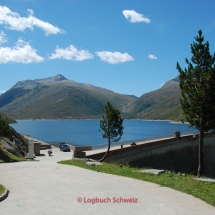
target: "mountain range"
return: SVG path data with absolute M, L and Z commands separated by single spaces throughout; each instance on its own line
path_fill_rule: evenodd
M 181 93 L 179 85 L 179 81 L 178 77 L 175 78 L 165 83 L 160 89 L 144 94 L 135 101 L 129 104 L 126 109 L 126 113 L 128 114 L 129 118 L 135 118 L 153 120 L 168 120 L 179 121 L 182 117 L 182 112 L 180 102 Z
M 180 102 L 180 91 L 178 78 L 170 80 L 159 89 L 145 94 L 138 98 L 132 95 L 125 95 L 116 93 L 110 90 L 88 84 L 80 83 L 70 80 L 59 74 L 53 77 L 42 79 L 20 81 L 15 84 L 11 89 L 0 95 L 0 112 L 10 116 L 16 119 L 98 119 L 102 117 L 102 109 L 108 100 L 115 108 L 119 109 L 124 118 L 141 119 L 159 119 L 180 120 L 181 115 Z

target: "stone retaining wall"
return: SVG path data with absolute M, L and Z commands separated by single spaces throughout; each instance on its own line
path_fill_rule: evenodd
M 179 172 L 192 173 L 196 174 L 198 166 L 198 143 L 199 145 L 198 135 L 194 137 L 190 135 L 180 137 L 176 137 L 165 139 L 152 141 L 125 148 L 121 148 L 117 149 L 111 151 L 106 160 L 108 162 L 112 161 L 116 162 L 127 163 L 132 166 L 143 167 L 149 167 L 169 170 Z M 215 133 L 206 133 L 204 140 L 204 158 L 205 162 L 204 167 L 204 174 L 211 177 L 215 177 Z M 99 153 L 92 155 L 86 157 L 96 159 L 100 159 L 105 153 Z

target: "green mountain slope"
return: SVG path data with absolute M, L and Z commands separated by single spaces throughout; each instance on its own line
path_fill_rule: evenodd
M 87 84 L 83 84 L 68 80 L 61 75 L 58 75 L 50 78 L 33 80 L 22 81 L 13 86 L 11 89 L 0 96 L 0 111 L 13 117 L 16 119 L 26 119 L 30 118 L 39 119 L 74 119 L 72 118 L 81 119 L 86 118 L 91 119 L 100 118 L 102 115 L 102 109 L 108 100 L 120 111 L 123 111 L 124 107 L 137 99 L 130 96 L 118 94 L 106 89 Z
M 165 83 L 160 89 L 144 94 L 139 98 L 135 101 L 131 103 L 126 107 L 125 112 L 129 118 L 147 119 L 156 120 L 172 120 L 179 121 L 182 117 L 182 113 L 180 105 L 180 99 L 181 95 L 180 90 L 178 77 Z
M 15 119 L 0 112 L 0 116 L 6 120 L 9 124 L 16 123 L 17 123 Z
M 180 105 L 180 97 L 181 97 L 178 77 L 167 82 L 160 89 L 144 94 L 140 98 L 130 95 L 124 95 L 115 93 L 115 92 L 88 84 L 83 84 L 68 80 L 61 75 L 59 75 L 44 79 L 20 81 L 9 90 L 0 96 L 0 112 L 8 115 L 16 119 L 97 119 L 102 117 L 102 109 L 109 100 L 122 114 L 124 118 L 160 120 L 172 120 L 179 121 L 182 117 L 182 111 Z

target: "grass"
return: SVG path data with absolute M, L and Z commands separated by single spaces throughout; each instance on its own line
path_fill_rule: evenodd
M 26 159 L 22 157 L 17 157 L 19 156 L 14 155 L 6 150 L 3 146 L 0 145 L 0 163 L 11 162 L 12 162 L 26 161 Z
M 4 193 L 5 189 L 0 183 L 0 195 L 2 195 Z
M 204 182 L 195 180 L 192 179 L 197 176 L 191 175 L 187 175 L 183 176 L 172 172 L 166 172 L 162 174 L 158 175 L 149 174 L 137 172 L 134 172 L 141 169 L 137 168 L 132 168 L 128 166 L 124 166 L 120 167 L 118 164 L 110 163 L 112 164 L 105 163 L 99 166 L 86 166 L 86 161 L 72 160 L 67 161 L 63 161 L 57 162 L 61 164 L 72 165 L 99 172 L 128 177 L 136 179 L 150 182 L 158 184 L 162 186 L 172 188 L 179 191 L 189 194 L 206 202 L 214 206 L 215 206 L 215 183 Z

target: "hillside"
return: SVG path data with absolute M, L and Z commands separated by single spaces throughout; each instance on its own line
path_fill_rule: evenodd
M 74 119 L 72 118 L 81 119 L 86 119 L 84 118 L 93 119 L 100 118 L 102 115 L 102 109 L 108 100 L 118 109 L 122 112 L 127 105 L 137 99 L 133 97 L 125 95 L 118 94 L 106 89 L 87 84 L 78 83 L 67 79 L 61 75 L 58 75 L 53 77 L 43 79 L 20 81 L 9 90 L 0 96 L 0 111 L 17 119 Z
M 180 98 L 181 96 L 179 84 L 179 80 L 180 79 L 176 78 L 165 83 L 160 89 L 144 94 L 139 98 L 135 101 L 131 103 L 126 107 L 125 112 L 126 113 L 128 118 L 148 119 L 153 120 L 173 120 L 178 121 L 180 120 L 182 116 L 182 112 L 180 106 Z
M 11 162 L 27 160 L 24 157 L 24 156 L 27 152 L 27 146 L 28 144 L 26 139 L 18 133 L 16 132 L 17 131 L 10 126 L 9 125 L 9 130 L 7 134 L 5 133 L 0 132 L 1 133 L 0 140 L 0 163 L 3 162 Z M 8 123 L 8 124 L 15 123 L 17 122 L 12 118 L 2 113 L 0 113 L 1 118 L 5 119 Z M 2 129 L 1 127 L 0 130 Z
M 15 123 L 17 123 L 15 119 L 0 112 L 0 116 L 4 119 L 10 124 Z
M 4 137 L 0 136 L 0 163 L 3 162 L 11 162 L 27 160 L 24 157 L 28 150 L 28 143 L 26 139 L 18 133 L 10 126 L 10 130 L 8 134 L 3 136 Z

